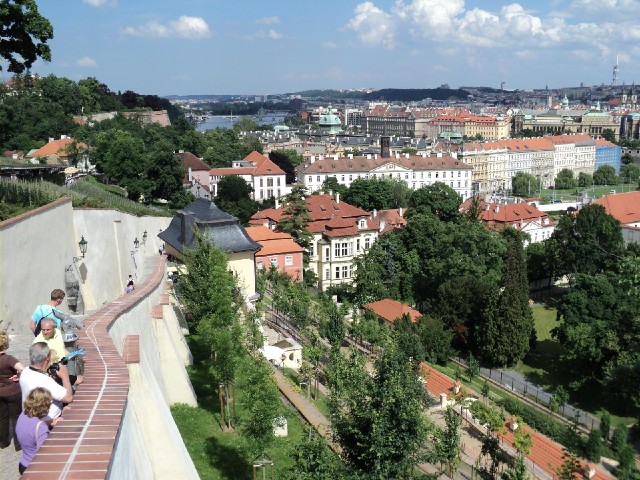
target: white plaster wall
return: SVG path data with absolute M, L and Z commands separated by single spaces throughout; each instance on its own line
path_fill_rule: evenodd
M 17 222 L 4 222 L 0 229 L 0 318 L 3 322 L 3 327 L 16 334 L 28 334 L 30 318 L 36 305 L 49 302 L 51 290 L 64 287 L 65 268 L 72 264 L 72 257 L 76 255 L 78 247 L 74 232 L 73 219 L 73 211 L 71 201 L 62 201 L 49 208 L 42 209 Z M 67 312 L 66 305 L 62 305 L 62 310 Z
M 232 253 L 228 254 L 229 268 L 237 274 L 238 281 L 246 296 L 251 296 L 256 293 L 255 276 L 254 252 L 240 252 L 238 253 Z
M 73 213 L 75 236 L 79 239 L 83 234 L 88 243 L 87 253 L 84 259 L 76 264 L 81 278 L 81 288 L 86 310 L 94 310 L 100 308 L 104 303 L 116 298 L 124 292 L 127 277 L 130 273 L 137 283 L 143 280 L 142 269 L 143 257 L 157 255 L 162 243 L 157 236 L 160 231 L 167 228 L 171 219 L 167 217 L 139 217 L 111 210 L 85 209 L 76 209 Z M 136 237 L 141 242 L 138 249 L 133 248 Z M 147 242 L 142 244 L 143 231 L 147 231 Z
M 108 478 L 113 479 L 133 480 L 154 478 L 151 462 L 143 437 L 137 417 L 135 409 L 129 400 L 126 406 L 119 435 L 113 452 L 111 465 L 108 474 Z

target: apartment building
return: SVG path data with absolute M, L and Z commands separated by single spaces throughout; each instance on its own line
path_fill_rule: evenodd
M 339 194 L 334 195 L 309 195 L 305 200 L 312 220 L 307 228 L 313 235 L 309 251 L 309 268 L 318 276 L 318 288 L 325 290 L 332 286 L 352 283 L 354 272 L 353 260 L 367 251 L 378 237 L 380 226 L 379 221 L 363 210 L 340 200 Z M 273 230 L 284 214 L 284 206 L 276 209 L 267 209 L 256 213 L 249 222 L 252 226 L 263 226 Z
M 349 187 L 353 181 L 362 178 L 395 179 L 405 182 L 409 188 L 416 189 L 438 182 L 442 182 L 456 191 L 464 200 L 472 195 L 472 167 L 458 159 L 456 151 L 450 154 L 440 153 L 428 155 L 424 153 L 420 155 L 400 154 L 393 156 L 389 154 L 389 137 L 381 137 L 381 153 L 363 156 L 352 156 L 342 157 L 335 155 L 329 157 L 321 156 L 317 159 L 313 157 L 299 167 L 299 178 L 310 192 L 320 190 L 324 181 L 328 178 L 333 177 L 342 185 Z
M 286 184 L 286 173 L 270 160 L 270 159 L 256 151 L 253 151 L 242 160 L 233 162 L 231 168 L 214 168 L 209 171 L 211 192 L 214 197 L 217 195 L 217 185 L 221 178 L 228 175 L 235 175 L 240 177 L 248 183 L 253 189 L 253 199 L 259 201 L 265 200 L 273 197 L 278 198 L 282 198 L 290 192 L 290 188 Z

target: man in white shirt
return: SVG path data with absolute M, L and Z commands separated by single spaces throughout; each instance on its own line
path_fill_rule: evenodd
M 73 392 L 69 377 L 68 371 L 65 365 L 59 364 L 58 376 L 62 381 L 62 386 L 60 385 L 46 373 L 49 366 L 51 354 L 48 345 L 43 342 L 32 344 L 29 351 L 30 362 L 30 366 L 22 371 L 19 382 L 21 389 L 23 404 L 30 391 L 37 387 L 42 387 L 48 390 L 51 394 L 53 400 L 49 410 L 48 419 L 55 421 L 62 414 L 62 408 L 64 403 L 71 403 L 73 400 Z

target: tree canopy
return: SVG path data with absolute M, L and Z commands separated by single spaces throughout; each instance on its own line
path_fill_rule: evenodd
M 458 220 L 460 216 L 459 209 L 462 199 L 452 188 L 441 182 L 437 182 L 433 184 L 424 186 L 412 192 L 409 199 L 409 206 L 414 213 L 429 212 L 435 215 L 443 221 L 453 221 Z
M 8 62 L 8 72 L 21 73 L 30 68 L 38 58 L 47 61 L 51 61 L 51 50 L 47 42 L 53 38 L 53 28 L 50 22 L 39 13 L 37 4 L 35 0 L 5 0 L 0 5 L 0 25 L 2 25 L 2 32 L 0 36 L 0 56 Z

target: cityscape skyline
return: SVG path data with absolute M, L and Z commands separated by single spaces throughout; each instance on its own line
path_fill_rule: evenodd
M 517 3 L 495 0 L 388 0 L 312 3 L 283 0 L 278 2 L 203 0 L 139 0 L 133 3 L 114 0 L 77 0 L 64 8 L 53 2 L 39 2 L 40 12 L 53 24 L 52 63 L 37 61 L 31 72 L 42 75 L 53 74 L 77 81 L 92 75 L 115 91 L 133 90 L 140 93 L 164 95 L 249 94 L 284 93 L 313 89 L 406 88 L 434 88 L 445 83 L 451 86 L 485 86 L 509 89 L 557 88 L 569 86 L 611 84 L 617 56 L 619 60 L 618 84 L 640 82 L 640 47 L 633 44 L 640 36 L 640 21 L 635 20 L 640 0 L 522 0 Z

